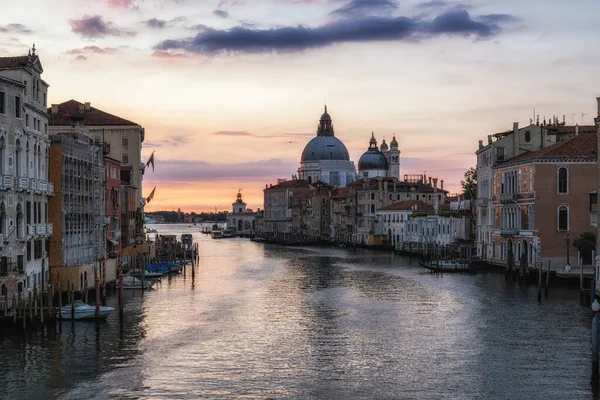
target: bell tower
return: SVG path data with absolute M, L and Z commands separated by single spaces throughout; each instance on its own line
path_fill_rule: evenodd
M 394 177 L 399 180 L 400 178 L 400 152 L 396 138 L 394 134 L 393 139 L 390 143 L 389 151 L 387 155 L 388 160 L 389 164 L 389 176 Z
M 242 213 L 246 212 L 246 209 L 247 203 L 244 202 L 242 198 L 241 189 L 239 189 L 236 200 L 232 205 L 233 209 L 233 213 Z

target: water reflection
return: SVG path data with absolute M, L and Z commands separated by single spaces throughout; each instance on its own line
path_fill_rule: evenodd
M 589 310 L 579 305 L 577 291 L 552 289 L 549 301 L 536 302 L 536 289 L 505 281 L 501 274 L 430 275 L 404 258 L 385 253 L 321 248 L 290 248 L 259 244 L 240 239 L 215 241 L 196 233 L 200 246 L 200 259 L 193 278 L 189 266 L 185 275 L 164 279 L 154 291 L 144 294 L 127 290 L 122 325 L 116 313 L 103 324 L 62 322 L 60 330 L 0 338 L 0 371 L 3 387 L 0 398 L 220 398 L 309 398 L 325 399 L 420 398 L 589 398 Z M 117 296 L 108 297 L 108 305 L 117 306 Z

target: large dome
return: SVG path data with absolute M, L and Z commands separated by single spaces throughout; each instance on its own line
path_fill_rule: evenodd
M 362 155 L 359 160 L 358 165 L 358 171 L 371 170 L 387 170 L 389 166 L 386 158 L 384 154 L 380 151 L 376 149 L 370 149 Z
M 349 161 L 349 155 L 346 147 L 339 139 L 334 136 L 317 136 L 308 142 L 302 154 L 301 160 L 302 162 L 328 160 L 338 160 Z

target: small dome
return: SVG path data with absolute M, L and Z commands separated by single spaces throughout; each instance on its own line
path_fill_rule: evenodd
M 385 155 L 378 150 L 369 150 L 360 157 L 358 164 L 358 171 L 373 170 L 387 170 L 389 167 L 389 165 Z
M 384 139 L 380 147 L 380 151 L 383 152 L 387 152 L 388 150 L 388 146 L 385 141 L 385 139 Z
M 394 134 L 393 139 L 390 144 L 390 147 L 393 148 L 397 149 L 398 147 L 398 141 L 397 143 L 396 139 Z
M 300 162 L 328 160 L 338 160 L 349 161 L 349 155 L 346 147 L 339 139 L 334 136 L 317 136 L 310 140 L 305 147 Z
M 321 121 L 331 121 L 331 117 L 328 113 L 327 111 L 327 107 L 325 104 L 324 109 L 324 113 L 321 115 L 320 120 Z

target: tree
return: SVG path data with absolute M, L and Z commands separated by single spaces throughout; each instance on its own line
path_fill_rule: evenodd
M 585 251 L 596 251 L 596 235 L 591 232 L 585 232 L 580 235 L 580 237 L 573 242 L 573 246 L 575 247 L 582 253 Z
M 465 200 L 475 200 L 477 197 L 477 171 L 474 167 L 470 167 L 464 174 L 465 179 L 460 182 L 463 189 L 464 195 Z

